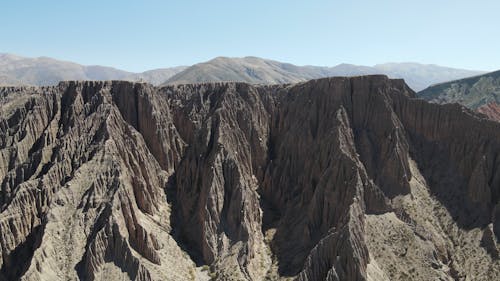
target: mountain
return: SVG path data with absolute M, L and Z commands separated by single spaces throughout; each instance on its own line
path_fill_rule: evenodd
M 496 102 L 490 102 L 490 103 L 483 105 L 477 108 L 477 111 L 489 117 L 491 119 L 500 122 L 500 103 Z
M 500 70 L 482 75 L 435 85 L 429 87 L 418 93 L 419 97 L 435 103 L 459 103 L 472 109 L 477 110 L 487 115 L 492 119 L 500 121 Z
M 197 83 L 211 81 L 239 81 L 251 83 L 269 84 L 289 83 L 298 82 L 310 79 L 327 76 L 331 73 L 327 67 L 320 67 L 310 66 L 300 67 L 292 64 L 252 57 L 236 58 L 218 57 L 207 62 L 196 64 L 177 74 L 168 79 L 165 84 L 176 84 Z
M 389 63 L 376 65 L 374 67 L 383 73 L 392 77 L 400 78 L 404 78 L 406 83 L 412 87 L 415 91 L 419 91 L 431 85 L 477 75 L 484 73 L 484 71 L 473 71 L 446 67 L 430 64 L 406 63 Z
M 316 280 L 500 280 L 500 194 L 500 124 L 458 105 L 437 105 L 415 98 L 414 92 L 402 81 L 376 76 L 326 78 L 288 85 L 255 85 L 243 83 L 212 83 L 171 85 L 159 88 L 148 84 L 119 81 L 64 82 L 52 87 L 3 87 L 0 93 L 0 280 Z
M 126 77 L 125 76 L 125 80 L 134 81 L 144 81 L 150 83 L 154 85 L 160 85 L 169 78 L 178 73 L 186 69 L 188 66 L 176 66 L 178 67 L 164 68 L 151 70 L 140 73 L 133 74 Z
M 297 66 L 286 63 L 254 57 L 235 58 L 219 57 L 207 62 L 196 64 L 173 76 L 166 81 L 163 85 L 172 84 L 197 83 L 215 81 L 237 81 L 261 84 L 294 83 L 310 79 L 334 76 L 353 76 L 375 74 L 385 74 L 393 78 L 403 78 L 415 90 L 421 90 L 432 84 L 477 75 L 484 72 L 449 68 L 433 65 L 427 65 L 412 63 L 396 63 L 382 64 L 372 67 L 347 64 L 341 64 L 334 67 L 302 66 Z
M 419 91 L 432 84 L 478 75 L 484 72 L 456 69 L 438 66 L 413 63 L 392 63 L 376 65 L 373 67 L 348 64 L 342 64 L 332 67 L 308 66 L 302 66 L 254 57 L 235 58 L 219 57 L 207 62 L 196 64 L 190 67 L 184 66 L 151 70 L 140 73 L 133 73 L 109 67 L 99 66 L 86 66 L 45 57 L 35 58 L 27 58 L 9 54 L 0 54 L 0 85 L 56 85 L 59 81 L 76 80 L 122 80 L 150 82 L 154 85 L 180 84 L 216 81 L 234 81 L 263 84 L 295 83 L 311 79 L 335 76 L 354 76 L 376 74 L 385 74 L 392 78 L 403 78 L 413 90 Z
M 126 80 L 137 81 L 142 80 L 157 85 L 164 81 L 176 73 L 185 69 L 185 67 L 178 67 L 152 70 L 141 73 L 133 73 L 109 67 L 97 66 L 85 66 L 70 62 L 57 60 L 47 57 L 31 58 L 27 58 L 9 54 L 0 54 L 0 85 L 56 85 L 59 81 L 72 80 Z

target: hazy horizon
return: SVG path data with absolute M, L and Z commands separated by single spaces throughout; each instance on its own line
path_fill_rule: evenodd
M 199 61 L 192 64 L 168 65 L 156 68 L 148 69 L 141 71 L 136 72 L 132 70 L 124 69 L 109 65 L 101 64 L 85 64 L 80 62 L 57 58 L 58 57 L 40 56 L 32 57 L 21 54 L 0 51 L 0 55 L 11 55 L 20 57 L 28 59 L 35 59 L 46 58 L 69 63 L 75 63 L 80 65 L 89 67 L 96 66 L 110 67 L 118 70 L 127 71 L 133 73 L 138 73 L 145 72 L 153 70 L 162 69 L 174 68 L 179 67 L 187 67 L 201 63 L 205 63 L 218 58 L 222 58 L 237 59 L 249 57 L 254 57 L 265 60 L 277 61 L 283 63 L 293 63 L 286 61 L 279 61 L 275 59 L 271 58 L 261 57 L 250 55 L 239 57 L 230 57 L 221 55 L 209 59 L 205 61 Z M 293 64 L 301 67 L 313 66 L 314 67 L 335 67 L 341 65 L 347 65 L 373 67 L 381 65 L 400 64 L 400 65 L 407 64 L 414 64 L 444 67 L 454 68 L 446 65 L 442 65 L 431 63 L 424 63 L 413 61 L 403 61 L 399 62 L 395 61 L 390 61 L 386 62 L 382 62 L 376 63 L 372 65 L 362 64 L 355 64 L 346 62 L 342 62 L 334 65 L 324 65 L 302 64 Z M 460 69 L 475 71 L 489 72 L 488 70 L 476 69 L 468 69 L 460 67 L 455 68 Z
M 255 1 L 242 3 L 231 1 L 183 1 L 179 3 L 166 3 L 162 1 L 88 1 L 81 3 L 62 1 L 33 1 L 22 0 L 1 3 L 3 14 L 0 20 L 0 26 L 3 42 L 0 52 L 29 57 L 44 56 L 86 65 L 103 65 L 134 72 L 140 72 L 152 69 L 199 63 L 219 56 L 232 57 L 255 56 L 300 65 L 334 66 L 343 63 L 372 66 L 376 64 L 390 62 L 413 62 L 465 69 L 492 71 L 499 69 L 500 59 L 496 54 L 500 44 L 500 39 L 493 36 L 500 21 L 496 14 L 500 7 L 498 1 L 434 1 L 404 2 L 392 0 L 380 1 L 307 1 Z

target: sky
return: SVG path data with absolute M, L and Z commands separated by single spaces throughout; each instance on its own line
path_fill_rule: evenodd
M 59 0 L 2 0 L 0 4 L 0 52 L 32 57 L 46 56 L 88 65 L 105 65 L 136 72 L 150 69 L 192 64 L 209 60 L 218 56 L 238 57 L 255 56 L 301 65 L 333 66 L 342 63 L 366 65 L 389 62 L 416 62 L 479 70 L 500 70 L 500 0 L 421 0 L 417 1 L 391 0 L 305 0 L 301 1 L 287 0 L 197 0 L 168 1 L 144 0 L 140 1 L 124 0 L 77 1 Z

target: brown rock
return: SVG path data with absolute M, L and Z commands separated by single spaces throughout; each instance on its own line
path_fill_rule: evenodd
M 495 102 L 491 102 L 477 108 L 477 111 L 481 113 L 486 115 L 489 118 L 496 121 L 500 122 L 500 104 L 499 104 Z
M 254 280 L 294 278 L 298 280 L 390 280 L 469 277 L 475 280 L 496 280 L 500 275 L 500 264 L 494 249 L 499 238 L 500 150 L 500 125 L 457 105 L 437 105 L 418 100 L 402 80 L 391 80 L 384 76 L 319 79 L 293 85 L 253 86 L 243 83 L 213 83 L 156 87 L 146 84 L 123 82 L 64 82 L 55 87 L 33 88 L 0 88 L 0 280 L 209 280 Z

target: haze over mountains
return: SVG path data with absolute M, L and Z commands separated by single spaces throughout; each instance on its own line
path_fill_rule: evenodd
M 318 78 L 333 76 L 352 76 L 374 74 L 385 74 L 392 78 L 403 78 L 413 90 L 418 91 L 437 83 L 478 75 L 485 72 L 414 63 L 389 63 L 372 66 L 364 66 L 348 64 L 341 64 L 333 67 L 313 66 L 301 66 L 255 57 L 236 58 L 220 57 L 188 67 L 183 66 L 152 70 L 140 73 L 133 73 L 105 66 L 86 66 L 45 57 L 35 58 L 26 58 L 9 54 L 0 54 L 0 85 L 53 85 L 62 80 L 119 80 L 144 81 L 157 85 L 193 83 L 216 81 L 235 81 L 262 84 L 293 83 Z
M 163 82 L 176 73 L 185 69 L 187 67 L 181 66 L 177 67 L 152 70 L 140 73 L 134 73 L 110 67 L 100 66 L 85 66 L 71 62 L 58 60 L 46 57 L 28 58 L 10 54 L 0 54 L 0 85 L 34 85 L 38 86 L 45 85 L 54 85 L 61 81 L 68 80 L 126 80 L 137 81 L 142 80 L 157 85 Z
M 372 67 L 348 64 L 342 64 L 332 67 L 310 66 L 297 66 L 292 64 L 286 63 L 254 57 L 235 58 L 219 57 L 207 62 L 196 64 L 177 74 L 168 79 L 164 84 L 191 83 L 198 82 L 221 81 L 239 81 L 251 83 L 293 83 L 318 78 L 336 76 L 352 76 L 376 74 L 382 74 L 387 75 L 392 78 L 403 78 L 411 88 L 417 91 L 421 90 L 430 85 L 437 83 L 480 74 L 485 72 L 450 68 L 434 65 L 429 65 L 414 63 L 395 63 L 379 64 Z

